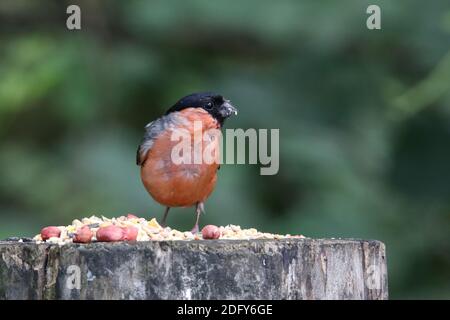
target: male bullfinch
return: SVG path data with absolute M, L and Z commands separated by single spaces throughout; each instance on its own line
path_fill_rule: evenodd
M 204 161 L 178 162 L 173 159 L 174 154 L 173 149 L 180 143 L 178 131 L 187 134 L 190 138 L 191 149 L 193 152 L 199 123 L 203 132 L 213 129 L 220 130 L 226 118 L 238 112 L 221 94 L 209 93 L 196 93 L 183 97 L 162 116 L 146 125 L 144 137 L 137 150 L 137 163 L 141 168 L 141 179 L 146 189 L 154 200 L 166 207 L 161 225 L 165 226 L 168 213 L 171 207 L 185 207 L 196 206 L 196 221 L 191 233 L 197 233 L 200 214 L 204 211 L 204 203 L 213 190 L 217 179 L 217 171 L 221 165 L 216 161 Z M 220 148 L 219 138 L 201 139 L 202 150 L 208 149 L 217 156 Z

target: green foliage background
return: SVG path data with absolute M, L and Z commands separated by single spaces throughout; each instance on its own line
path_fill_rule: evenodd
M 229 98 L 239 107 L 240 114 L 226 123 L 228 128 L 280 128 L 280 173 L 275 176 L 260 176 L 258 165 L 223 165 L 216 190 L 208 202 L 202 222 L 223 225 L 231 223 L 279 233 L 301 233 L 310 237 L 350 237 L 379 239 L 387 244 L 391 298 L 450 298 L 450 6 L 448 0 L 363 1 L 359 0 L 323 1 L 306 0 L 262 1 L 45 1 L 7 0 L 0 3 L 0 238 L 14 235 L 33 236 L 45 225 L 67 225 L 72 219 L 95 214 L 116 216 L 129 212 L 148 217 L 160 217 L 163 209 L 149 198 L 141 184 L 134 157 L 145 124 L 160 115 L 180 97 L 195 91 L 217 91 Z M 77 3 L 82 7 L 82 31 L 67 31 L 65 23 L 67 5 Z M 194 220 L 193 209 L 174 209 L 168 223 L 179 229 L 190 229 Z M 382 31 L 371 31 L 365 27 L 368 4 L 379 4 L 382 10 Z

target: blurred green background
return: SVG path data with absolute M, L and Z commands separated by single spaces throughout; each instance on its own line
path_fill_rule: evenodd
M 274 176 L 260 176 L 258 165 L 222 165 L 216 190 L 206 204 L 207 213 L 200 222 L 222 225 L 231 223 L 277 233 L 300 233 L 310 237 L 349 237 L 378 239 L 386 243 L 391 298 L 450 298 L 450 5 L 448 0 L 368 1 L 260 1 L 53 1 L 1 0 L 0 8 L 0 238 L 16 235 L 33 236 L 45 225 L 67 225 L 74 219 L 96 214 L 111 217 L 130 212 L 147 217 L 161 217 L 163 209 L 149 197 L 141 184 L 135 154 L 145 124 L 159 116 L 179 98 L 195 91 L 216 91 L 226 96 L 239 108 L 239 115 L 226 122 L 226 128 L 280 128 L 280 172 Z M 169 217 L 169 225 L 186 231 L 194 222 L 194 209 L 175 209 Z M 68 31 L 66 27 L 66 7 L 75 2 L 82 7 L 82 31 Z M 366 28 L 366 9 L 369 4 L 379 4 L 382 11 L 382 30 L 372 31 Z

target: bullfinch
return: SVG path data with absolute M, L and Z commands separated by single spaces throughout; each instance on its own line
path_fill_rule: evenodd
M 198 129 L 202 132 L 220 132 L 226 118 L 237 114 L 237 109 L 221 95 L 209 92 L 195 93 L 184 97 L 177 102 L 162 116 L 146 125 L 143 139 L 137 150 L 136 162 L 140 167 L 141 178 L 144 186 L 154 200 L 166 207 L 161 224 L 166 227 L 166 221 L 170 207 L 196 207 L 196 221 L 191 233 L 197 233 L 199 229 L 199 219 L 204 210 L 204 203 L 214 189 L 217 178 L 217 172 L 220 167 L 219 161 L 198 161 L 194 161 L 198 144 Z M 200 142 L 200 150 L 208 150 L 217 157 L 220 151 L 220 143 L 216 135 L 212 134 L 201 137 Z M 180 138 L 184 138 L 190 148 L 185 148 L 180 151 L 173 148 L 180 148 Z M 193 157 L 182 158 L 189 161 L 181 161 L 173 158 L 180 155 Z

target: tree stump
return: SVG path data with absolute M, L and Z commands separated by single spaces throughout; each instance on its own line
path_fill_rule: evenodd
M 388 298 L 385 245 L 379 241 L 319 239 L 285 239 L 281 240 L 215 240 L 121 243 L 103 243 L 58 245 L 11 242 L 0 242 L 0 299 L 384 299 Z

